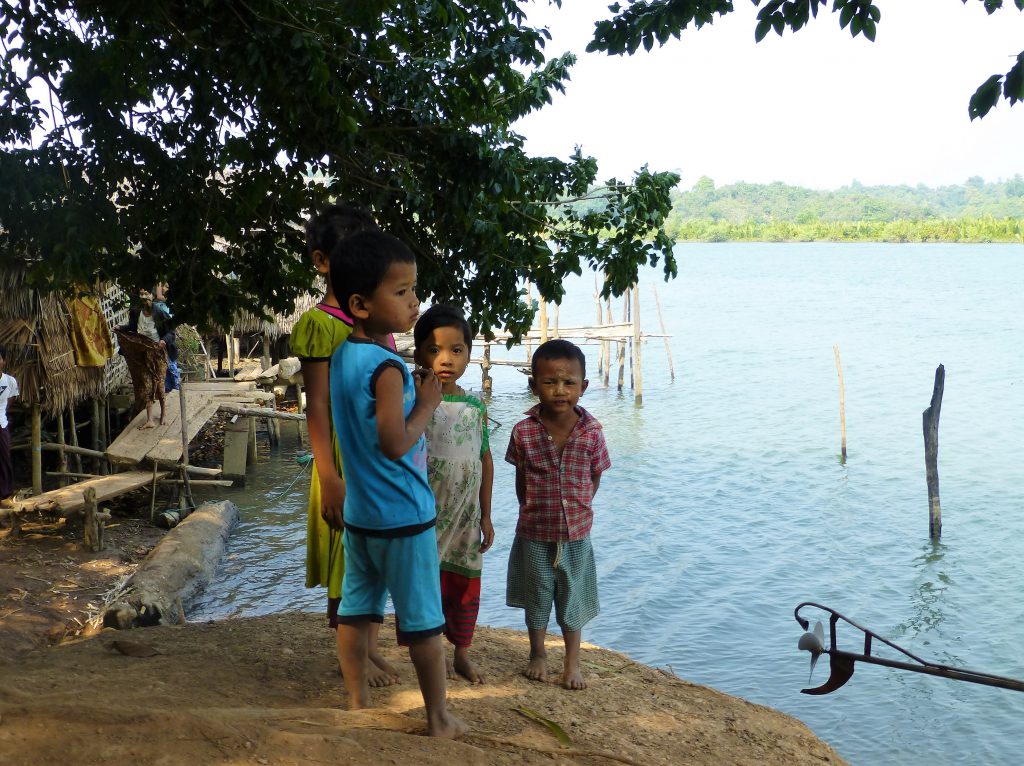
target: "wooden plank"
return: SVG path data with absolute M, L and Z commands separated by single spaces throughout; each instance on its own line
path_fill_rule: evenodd
M 176 452 L 172 460 L 177 460 L 181 453 L 181 433 L 180 406 L 177 395 L 169 395 L 165 401 L 165 423 L 149 429 L 140 429 L 146 418 L 145 411 L 140 412 L 128 425 L 107 449 L 106 454 L 112 462 L 132 464 L 138 463 L 160 444 L 167 444 L 173 440 L 176 444 Z M 187 391 L 186 411 L 199 415 L 201 411 L 210 409 L 212 399 L 207 392 Z M 196 432 L 205 421 L 196 426 Z M 206 420 L 213 414 L 206 414 Z M 191 432 L 189 438 L 194 436 L 195 432 Z M 190 425 L 193 418 L 189 417 Z
M 16 501 L 11 513 L 29 512 L 54 506 L 59 507 L 63 515 L 80 509 L 85 506 L 84 494 L 86 489 L 93 488 L 96 492 L 96 501 L 100 502 L 121 495 L 149 484 L 154 476 L 150 471 L 128 471 L 91 479 L 27 498 L 22 501 Z M 157 479 L 165 477 L 168 472 L 157 472 Z
M 180 412 L 176 420 L 177 429 L 162 436 L 155 446 L 146 453 L 146 458 L 152 461 L 174 461 L 182 456 L 182 433 Z M 206 423 L 217 411 L 220 405 L 208 397 L 198 402 L 189 395 L 187 405 L 187 437 L 190 442 Z

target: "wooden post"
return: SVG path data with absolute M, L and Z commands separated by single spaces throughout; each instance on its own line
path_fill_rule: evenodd
M 634 403 L 638 406 L 642 405 L 643 393 L 642 370 L 642 357 L 640 323 L 639 287 L 637 282 L 632 289 L 633 340 L 633 356 Z
M 546 297 L 540 296 L 540 312 L 539 316 L 540 326 L 541 343 L 548 341 L 548 327 L 547 304 Z
M 598 281 L 597 273 L 595 271 L 594 278 L 594 295 L 596 306 L 596 328 L 599 330 L 602 323 L 602 311 Z M 606 366 L 605 353 L 606 350 L 604 342 L 599 345 L 597 377 L 602 377 Z
M 232 328 L 225 337 L 227 347 L 227 351 L 229 371 L 229 375 L 233 380 L 235 373 L 235 348 Z
M 674 382 L 675 376 L 670 343 L 667 334 L 666 329 L 661 310 L 659 297 L 655 284 L 651 285 L 656 307 L 660 328 L 663 338 L 666 351 L 670 374 L 671 381 Z
M 257 460 L 256 420 L 255 417 L 250 416 L 247 418 L 248 424 L 247 459 L 249 464 L 255 464 Z
M 68 407 L 70 439 L 70 444 L 74 447 L 79 448 L 78 429 L 75 416 L 74 405 Z M 75 464 L 75 470 L 81 473 L 83 469 L 81 455 L 80 453 L 72 452 L 72 458 Z
M 87 487 L 83 496 L 85 502 L 84 523 L 84 534 L 83 543 L 85 548 L 92 552 L 98 552 L 103 549 L 104 539 L 105 521 L 110 518 L 109 513 L 100 513 L 96 499 L 96 490 L 92 487 Z
M 91 400 L 92 415 L 91 436 L 91 446 L 94 451 L 101 451 L 102 438 L 101 435 L 102 424 L 100 403 L 98 398 L 94 397 Z M 94 460 L 92 468 L 95 473 L 99 474 L 102 469 L 101 461 Z
M 526 361 L 527 365 L 529 365 L 532 357 L 532 343 L 528 335 L 525 343 Z M 527 304 L 532 306 L 532 284 L 528 282 L 527 285 Z
M 611 340 L 606 340 L 602 342 L 606 364 L 605 363 L 603 383 L 606 388 L 610 386 L 611 362 Z M 606 299 L 605 309 L 606 307 L 606 321 L 609 326 L 613 323 L 613 317 L 610 297 Z
M 271 364 L 271 358 L 270 339 L 266 332 L 264 332 L 262 338 L 262 348 L 261 369 L 266 370 L 270 368 Z
M 483 360 L 481 364 L 483 394 L 488 395 L 492 394 L 493 382 L 490 372 L 492 366 L 491 361 L 491 344 L 486 341 L 484 345 Z
M 932 397 L 930 405 L 922 414 L 925 449 L 926 477 L 929 502 L 929 532 L 932 541 L 938 541 L 941 536 L 941 510 L 939 492 L 939 481 L 937 467 L 938 435 L 939 418 L 944 387 L 944 366 L 940 364 L 936 370 Z
M 183 379 L 179 387 L 179 397 L 182 447 L 181 471 L 184 493 L 187 498 L 189 507 L 194 506 L 194 501 L 191 490 L 187 469 L 189 462 L 189 451 L 188 422 L 186 404 L 185 387 L 186 385 Z
M 155 518 L 155 509 L 157 490 L 157 483 L 158 461 L 154 460 L 153 463 L 153 473 L 151 489 L 151 500 L 150 519 L 150 523 L 153 523 Z
M 37 495 L 42 493 L 42 474 L 41 455 L 42 451 L 41 442 L 41 412 L 39 404 L 33 404 L 31 412 L 31 467 L 32 473 L 33 493 Z
M 57 428 L 58 458 L 58 470 L 61 474 L 58 483 L 61 488 L 66 487 L 65 475 L 68 469 L 67 455 L 64 449 L 66 441 L 64 425 L 63 410 L 59 410 L 57 414 L 56 424 Z
M 553 338 L 560 338 L 559 330 L 559 326 L 560 304 L 555 303 L 554 308 L 554 319 Z
M 845 411 L 844 381 L 841 363 L 840 352 L 838 344 L 833 345 L 836 367 L 839 383 L 839 404 L 841 435 L 841 463 L 845 464 L 847 457 L 847 445 L 846 434 Z
M 618 351 L 618 390 L 622 391 L 624 387 L 625 363 L 626 340 L 617 341 Z M 623 322 L 628 321 L 628 291 L 623 297 Z

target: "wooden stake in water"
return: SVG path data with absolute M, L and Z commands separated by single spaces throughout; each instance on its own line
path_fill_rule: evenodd
M 670 379 L 674 382 L 675 377 L 671 349 L 669 339 L 666 330 L 661 310 L 659 298 L 656 286 L 653 284 L 651 285 L 656 307 L 659 323 L 665 346 L 670 374 Z
M 481 363 L 482 381 L 483 394 L 489 395 L 492 393 L 493 381 L 490 372 L 492 367 L 491 358 L 491 344 L 486 341 L 484 345 L 483 358 Z
M 539 318 L 540 324 L 540 338 L 542 344 L 548 340 L 548 327 L 547 304 L 546 297 L 540 296 Z
M 607 388 L 610 384 L 611 362 L 611 341 L 605 339 L 602 344 L 604 350 L 605 364 L 603 380 L 603 385 Z M 611 305 L 611 299 L 607 298 L 605 303 L 606 311 L 606 323 L 610 326 L 613 322 L 613 315 Z
M 633 361 L 634 401 L 637 406 L 642 405 L 643 396 L 641 340 L 640 321 L 640 312 L 639 289 L 638 284 L 634 284 L 632 291 L 633 343 Z
M 845 464 L 847 457 L 847 445 L 845 415 L 844 381 L 838 344 L 834 344 L 833 348 L 834 352 L 836 368 L 839 382 L 839 404 L 841 435 L 841 463 Z
M 929 502 L 929 532 L 932 540 L 937 541 L 941 536 L 941 509 L 939 493 L 939 481 L 937 467 L 938 435 L 939 418 L 944 387 L 944 366 L 940 364 L 936 370 L 931 404 L 922 414 L 925 449 L 926 477 Z

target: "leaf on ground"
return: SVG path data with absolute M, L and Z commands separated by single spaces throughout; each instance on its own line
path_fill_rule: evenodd
M 122 640 L 115 640 L 106 645 L 111 649 L 127 656 L 138 657 L 150 657 L 162 654 L 153 647 L 145 643 Z
M 573 745 L 573 741 L 561 726 L 556 722 L 541 715 L 536 711 L 530 708 L 521 706 L 514 709 L 523 716 L 529 719 L 541 724 L 550 730 L 563 746 L 570 747 Z

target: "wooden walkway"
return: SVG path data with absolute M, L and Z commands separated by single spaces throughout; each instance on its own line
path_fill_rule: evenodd
M 177 462 L 182 455 L 182 425 L 179 393 L 175 391 L 168 394 L 165 404 L 165 423 L 149 429 L 139 429 L 146 419 L 145 411 L 138 414 L 106 450 L 107 457 L 113 463 L 134 465 L 144 461 L 168 464 Z M 230 381 L 209 381 L 205 382 L 189 382 L 185 383 L 187 420 L 186 429 L 187 436 L 190 441 L 223 404 L 238 405 L 259 404 L 266 396 L 252 383 L 238 383 Z
M 85 505 L 84 494 L 87 489 L 92 488 L 96 491 L 96 501 L 100 502 L 142 487 L 152 482 L 154 478 L 152 471 L 127 471 L 122 473 L 88 479 L 59 489 L 53 490 L 15 502 L 14 509 L 3 509 L 6 514 L 14 514 L 53 510 L 65 515 L 82 509 Z M 168 472 L 158 472 L 156 476 L 157 480 L 166 476 Z

